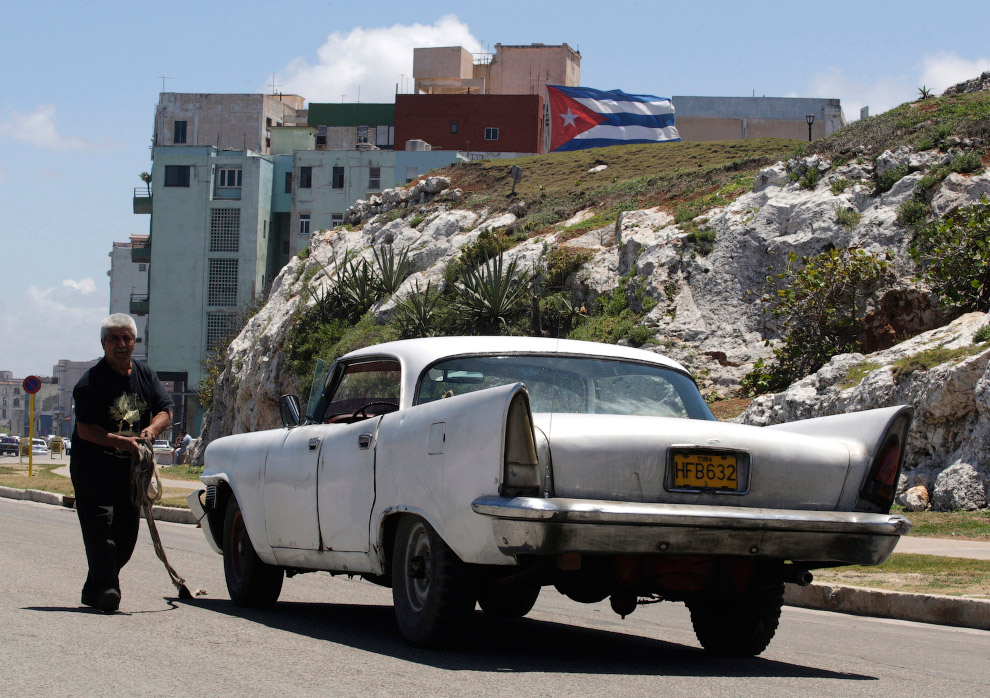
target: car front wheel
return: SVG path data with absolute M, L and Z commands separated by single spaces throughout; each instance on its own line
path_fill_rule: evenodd
M 417 517 L 406 516 L 399 522 L 392 557 L 392 590 L 396 619 L 401 633 L 408 642 L 418 647 L 435 647 L 449 644 L 457 638 L 474 606 L 476 595 L 471 570 L 456 555 L 427 522 Z
M 777 629 L 783 602 L 783 584 L 779 584 L 745 593 L 728 593 L 717 598 L 706 597 L 693 600 L 688 602 L 693 627 L 698 640 L 706 650 L 723 656 L 750 657 L 760 654 L 769 644 Z
M 265 563 L 258 557 L 248 535 L 240 508 L 235 498 L 231 496 L 226 512 L 224 525 L 223 554 L 226 583 L 231 600 L 239 606 L 254 607 L 265 607 L 274 605 L 279 597 L 283 582 L 283 572 L 282 568 Z

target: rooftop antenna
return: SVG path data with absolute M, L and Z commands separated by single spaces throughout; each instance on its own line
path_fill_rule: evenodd
M 273 72 L 272 77 L 272 95 L 274 96 L 277 92 L 276 73 Z
M 162 81 L 162 92 L 165 92 L 165 80 L 170 79 L 174 79 L 174 78 L 167 76 L 162 75 L 164 76 L 159 76 Z
M 358 88 L 357 103 L 360 103 L 360 97 L 361 87 L 359 84 Z
M 344 99 L 346 96 L 346 94 L 341 94 L 341 104 L 343 104 L 344 100 Z

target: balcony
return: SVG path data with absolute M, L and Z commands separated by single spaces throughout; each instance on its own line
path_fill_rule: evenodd
M 147 187 L 135 187 L 133 193 L 133 210 L 134 214 L 152 214 L 152 197 L 150 192 Z
M 129 313 L 132 315 L 147 315 L 149 311 L 149 307 L 150 303 L 148 294 L 131 294 L 130 299 L 130 304 Z
M 131 261 L 134 263 L 151 263 L 151 247 L 150 242 L 142 244 L 133 244 L 131 248 Z

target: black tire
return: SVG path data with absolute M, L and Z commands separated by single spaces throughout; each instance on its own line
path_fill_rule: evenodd
M 718 599 L 705 598 L 688 601 L 688 606 L 697 639 L 707 651 L 724 656 L 741 657 L 753 657 L 765 650 L 772 639 L 778 626 L 783 600 L 783 584 L 778 584 L 751 592 L 727 595 Z
M 231 599 L 236 605 L 248 607 L 269 607 L 275 604 L 280 594 L 283 582 L 283 572 L 282 568 L 265 563 L 257 555 L 248 535 L 239 506 L 235 498 L 231 496 L 226 511 L 224 524 L 223 547 L 224 568 L 227 588 Z
M 395 615 L 401 634 L 411 644 L 418 647 L 437 647 L 451 644 L 459 637 L 467 619 L 474 609 L 476 592 L 470 567 L 463 563 L 428 523 L 418 517 L 404 516 L 398 526 L 392 556 L 392 590 Z
M 489 586 L 484 586 L 479 590 L 478 602 L 482 610 L 487 615 L 499 618 L 521 618 L 528 614 L 535 605 L 541 590 L 540 585 L 516 583 L 518 584 L 493 584 Z

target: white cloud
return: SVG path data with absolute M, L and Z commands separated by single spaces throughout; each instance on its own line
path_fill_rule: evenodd
M 53 366 L 61 359 L 88 360 L 102 356 L 99 334 L 100 321 L 108 314 L 108 291 L 98 294 L 95 281 L 91 278 L 63 280 L 59 285 L 43 288 L 31 286 L 18 298 L 11 299 L 0 312 L 0 326 L 11 329 L 0 357 L 0 370 L 10 370 L 18 377 L 34 374 L 45 376 L 51 375 Z
M 924 86 L 937 95 L 950 86 L 978 76 L 985 70 L 990 70 L 990 58 L 964 59 L 953 53 L 942 52 L 937 54 L 923 56 L 913 75 L 907 71 L 901 74 L 882 77 L 872 82 L 866 82 L 847 75 L 836 67 L 812 76 L 802 96 L 829 98 L 840 98 L 844 114 L 848 121 L 859 119 L 860 107 L 869 106 L 870 115 L 876 115 L 895 107 L 918 98 L 920 87 Z
M 415 24 L 367 29 L 357 28 L 347 33 L 333 32 L 317 51 L 318 63 L 311 65 L 301 58 L 294 59 L 284 70 L 282 92 L 302 95 L 311 102 L 337 102 L 343 100 L 347 102 L 363 102 L 392 102 L 397 83 L 409 93 L 412 86 L 413 49 L 419 47 L 462 46 L 470 52 L 480 52 L 480 43 L 470 32 L 469 28 L 453 15 L 446 15 L 431 25 Z
M 52 105 L 40 105 L 31 113 L 23 113 L 14 109 L 10 109 L 0 117 L 0 136 L 28 145 L 55 151 L 76 150 L 95 150 L 109 147 L 109 140 L 105 139 L 99 142 L 92 141 L 76 136 L 71 136 L 60 133 L 55 123 L 56 106 Z
M 931 89 L 937 94 L 958 83 L 978 77 L 982 72 L 990 70 L 990 58 L 983 57 L 971 60 L 960 57 L 953 53 L 941 52 L 932 56 L 925 56 L 922 61 L 922 72 L 920 78 L 921 84 Z

